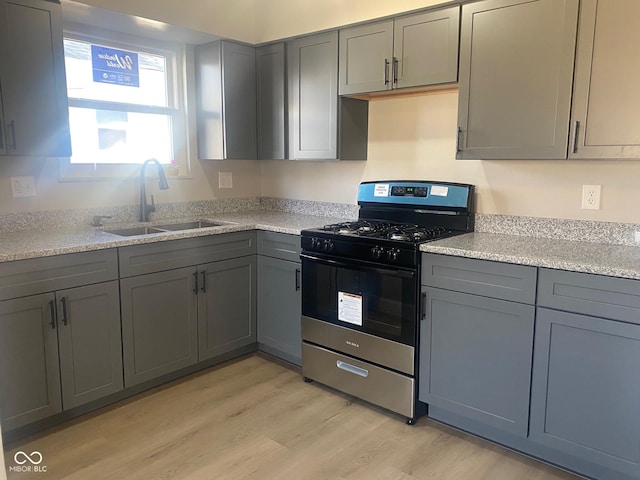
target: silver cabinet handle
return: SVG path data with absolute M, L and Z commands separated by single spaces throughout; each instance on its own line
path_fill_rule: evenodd
M 338 368 L 353 374 L 366 378 L 368 375 L 368 370 L 343 362 L 339 360 L 335 363 Z
M 12 148 L 13 150 L 17 150 L 16 136 L 15 129 L 15 124 L 14 120 L 11 120 L 9 124 L 10 130 L 11 130 Z M 9 146 L 7 140 L 7 150 Z
M 575 121 L 574 130 L 573 142 L 572 153 L 576 153 L 578 152 L 579 132 L 580 125 L 580 121 Z
M 67 301 L 66 297 L 63 297 L 59 300 L 61 301 L 62 309 L 62 321 L 64 326 L 68 325 L 69 320 L 68 316 L 67 307 Z
M 395 57 L 393 57 L 393 82 L 396 86 L 398 82 L 398 77 L 399 63 L 398 59 Z
M 386 57 L 384 60 L 384 84 L 387 85 L 389 84 L 389 61 Z

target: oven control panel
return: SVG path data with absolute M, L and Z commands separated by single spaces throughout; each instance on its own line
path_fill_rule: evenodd
M 346 259 L 373 262 L 383 265 L 390 265 L 408 267 L 414 267 L 418 253 L 416 249 L 410 248 L 400 248 L 362 240 L 358 242 L 335 239 L 323 238 L 315 236 L 302 236 L 301 241 L 302 250 L 311 253 L 311 252 L 331 256 L 331 258 L 338 259 L 342 258 Z

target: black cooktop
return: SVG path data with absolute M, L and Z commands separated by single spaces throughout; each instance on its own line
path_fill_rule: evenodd
M 359 237 L 365 237 L 370 239 L 383 240 L 390 240 L 412 244 L 416 244 L 440 238 L 451 235 L 451 231 L 444 227 L 435 225 L 423 226 L 412 224 L 398 223 L 382 221 L 368 220 L 359 220 L 355 221 L 326 225 L 316 230 L 336 235 L 341 235 Z

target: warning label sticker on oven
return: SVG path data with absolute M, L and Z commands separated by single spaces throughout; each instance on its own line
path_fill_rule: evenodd
M 389 184 L 376 184 L 374 190 L 374 196 L 377 197 L 387 197 L 389 196 L 389 192 L 390 186 Z
M 448 194 L 448 186 L 434 185 L 431 188 L 431 195 L 434 196 L 441 196 L 446 197 Z
M 352 324 L 362 326 L 362 296 L 339 291 L 338 294 L 338 320 Z

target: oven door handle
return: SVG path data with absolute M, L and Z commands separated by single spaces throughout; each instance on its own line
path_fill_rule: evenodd
M 414 278 L 416 274 L 415 270 L 405 269 L 391 266 L 386 268 L 378 267 L 366 264 L 366 263 L 354 260 L 350 261 L 343 261 L 314 256 L 303 253 L 300 256 L 301 259 L 311 261 L 322 264 L 343 268 L 350 268 L 365 271 L 369 271 L 382 274 L 387 274 L 392 271 L 394 275 L 405 278 Z

